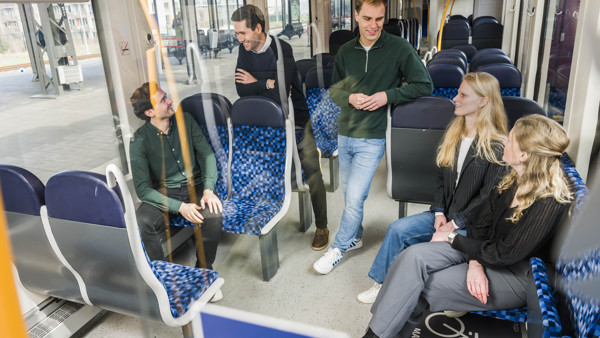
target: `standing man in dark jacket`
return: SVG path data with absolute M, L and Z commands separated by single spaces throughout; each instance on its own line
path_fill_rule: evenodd
M 240 45 L 236 68 L 235 80 L 237 92 L 240 97 L 255 95 L 268 97 L 281 104 L 287 104 L 287 95 L 291 96 L 293 104 L 296 129 L 296 137 L 302 169 L 310 189 L 311 200 L 315 216 L 316 230 L 312 245 L 313 250 L 322 250 L 328 245 L 329 231 L 327 227 L 327 209 L 325 188 L 320 169 L 320 156 L 317 150 L 312 130 L 308 108 L 301 86 L 295 75 L 296 68 L 291 45 L 279 39 L 283 61 L 283 69 L 278 69 L 277 65 L 278 57 L 278 45 L 274 37 L 264 33 L 265 19 L 260 9 L 252 5 L 246 5 L 237 9 L 232 15 L 231 19 L 234 23 L 234 30 Z M 283 72 L 284 83 L 280 83 L 280 72 Z M 285 93 L 285 98 L 281 98 L 280 93 Z M 282 85 L 284 90 L 279 90 Z
M 355 18 L 359 28 L 360 35 L 342 46 L 336 55 L 330 90 L 331 99 L 341 108 L 339 120 L 339 134 L 338 145 L 341 183 L 345 198 L 345 205 L 338 233 L 329 251 L 312 266 L 319 274 L 328 274 L 342 258 L 346 251 L 362 247 L 362 226 L 364 201 L 366 200 L 372 179 L 385 150 L 385 135 L 387 120 L 387 105 L 405 103 L 425 95 L 430 95 L 433 89 L 431 78 L 414 49 L 407 41 L 382 30 L 388 0 L 355 0 Z M 403 81 L 408 84 L 402 86 Z

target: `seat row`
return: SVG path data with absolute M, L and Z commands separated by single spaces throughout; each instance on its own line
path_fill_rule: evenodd
M 107 167 L 106 175 L 80 171 L 67 171 L 52 176 L 46 186 L 35 176 L 27 170 L 14 166 L 0 165 L 0 179 L 17 275 L 22 284 L 29 290 L 38 293 L 133 316 L 162 322 L 170 326 L 186 326 L 220 288 L 223 282 L 216 271 L 190 267 L 162 261 L 150 261 L 144 249 L 136 219 L 133 200 L 121 171 L 113 163 Z
M 503 27 L 494 17 L 486 16 L 475 18 L 471 24 L 468 19 L 461 16 L 453 16 L 443 27 L 441 42 L 442 49 L 450 48 L 456 45 L 462 45 L 469 44 L 469 37 L 471 36 L 471 43 L 476 49 L 495 48 L 501 48 L 502 43 Z

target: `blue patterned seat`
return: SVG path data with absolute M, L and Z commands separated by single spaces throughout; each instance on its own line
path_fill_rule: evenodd
M 255 96 L 239 98 L 232 106 L 231 115 L 233 141 L 232 145 L 231 180 L 231 195 L 223 204 L 223 231 L 233 233 L 259 236 L 264 280 L 270 280 L 278 269 L 278 257 L 275 226 L 287 212 L 291 198 L 291 169 L 293 129 L 291 121 L 286 118 L 281 106 L 271 99 Z
M 313 128 L 313 132 L 317 146 L 322 151 L 322 157 L 327 158 L 333 157 L 338 148 L 337 142 L 338 134 L 338 119 L 341 109 L 333 102 L 329 96 L 329 88 L 332 72 L 332 68 L 321 68 L 315 67 L 308 71 L 305 82 L 306 86 L 307 102 Z
M 136 219 L 133 201 L 122 173 L 115 164 L 107 166 L 107 176 L 81 171 L 70 171 L 57 174 L 49 179 L 46 190 L 49 225 L 56 238 L 56 244 L 60 248 L 69 264 L 80 276 L 88 297 L 86 303 L 103 309 L 162 322 L 170 326 L 183 326 L 189 324 L 224 282 L 214 271 L 159 261 L 150 262 L 144 249 Z
M 200 126 L 215 155 L 217 161 L 218 179 L 215 186 L 215 191 L 221 200 L 226 200 L 229 194 L 229 176 L 228 167 L 230 155 L 229 152 L 230 144 L 229 118 L 231 107 L 231 103 L 227 98 L 219 94 L 207 94 L 201 93 L 190 96 L 184 99 L 181 103 L 182 110 L 191 114 Z
M 465 74 L 464 70 L 459 66 L 447 64 L 433 64 L 427 67 L 433 83 L 434 89 L 432 95 L 445 97 L 452 99 L 457 95 L 462 79 Z

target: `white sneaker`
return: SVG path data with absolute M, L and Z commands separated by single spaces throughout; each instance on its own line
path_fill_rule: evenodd
M 343 256 L 341 252 L 338 248 L 330 248 L 321 258 L 316 261 L 313 265 L 314 270 L 319 273 L 324 275 L 330 273 L 336 265 L 339 263 Z
M 457 311 L 451 311 L 447 310 L 443 312 L 446 317 L 454 318 L 458 318 L 463 316 L 468 313 L 467 312 Z
M 357 298 L 361 303 L 368 304 L 372 304 L 374 303 L 381 288 L 382 284 L 380 284 L 376 282 L 374 282 L 373 286 L 369 289 L 361 293 L 357 296 Z
M 209 302 L 212 303 L 216 302 L 222 299 L 223 298 L 223 294 L 220 288 L 213 296 Z
M 363 245 L 362 238 L 361 239 L 357 239 L 355 238 L 351 244 L 350 243 L 350 247 L 346 250 L 346 252 L 362 248 Z

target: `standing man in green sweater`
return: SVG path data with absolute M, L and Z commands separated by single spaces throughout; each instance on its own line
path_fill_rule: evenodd
M 367 197 L 372 179 L 384 152 L 387 117 L 387 105 L 404 103 L 426 95 L 430 95 L 433 89 L 431 78 L 414 49 L 407 41 L 382 30 L 388 0 L 356 0 L 355 9 L 355 19 L 358 24 L 360 35 L 342 46 L 336 55 L 330 90 L 331 99 L 340 107 L 338 146 L 341 184 L 344 192 L 345 204 L 339 230 L 331 247 L 327 253 L 314 263 L 313 267 L 319 274 L 329 274 L 347 251 L 362 247 L 362 224 L 364 203 Z M 408 84 L 402 86 L 403 81 Z
M 189 221 L 201 226 L 207 268 L 211 269 L 215 258 L 222 226 L 222 203 L 213 190 L 217 179 L 216 159 L 201 129 L 191 115 L 184 113 L 184 126 L 188 141 L 187 147 L 180 143 L 180 131 L 175 119 L 175 113 L 171 105 L 172 101 L 156 83 L 145 83 L 134 92 L 130 99 L 136 116 L 146 122 L 135 133 L 130 145 L 130 155 L 133 180 L 136 193 L 142 204 L 137 211 L 137 220 L 148 257 L 152 260 L 162 260 L 165 256 L 160 243 L 166 240 L 165 220 L 169 214 L 180 214 Z M 187 150 L 191 161 L 191 168 L 184 168 L 183 152 Z M 198 196 L 197 200 L 191 200 L 190 192 L 193 186 Z

